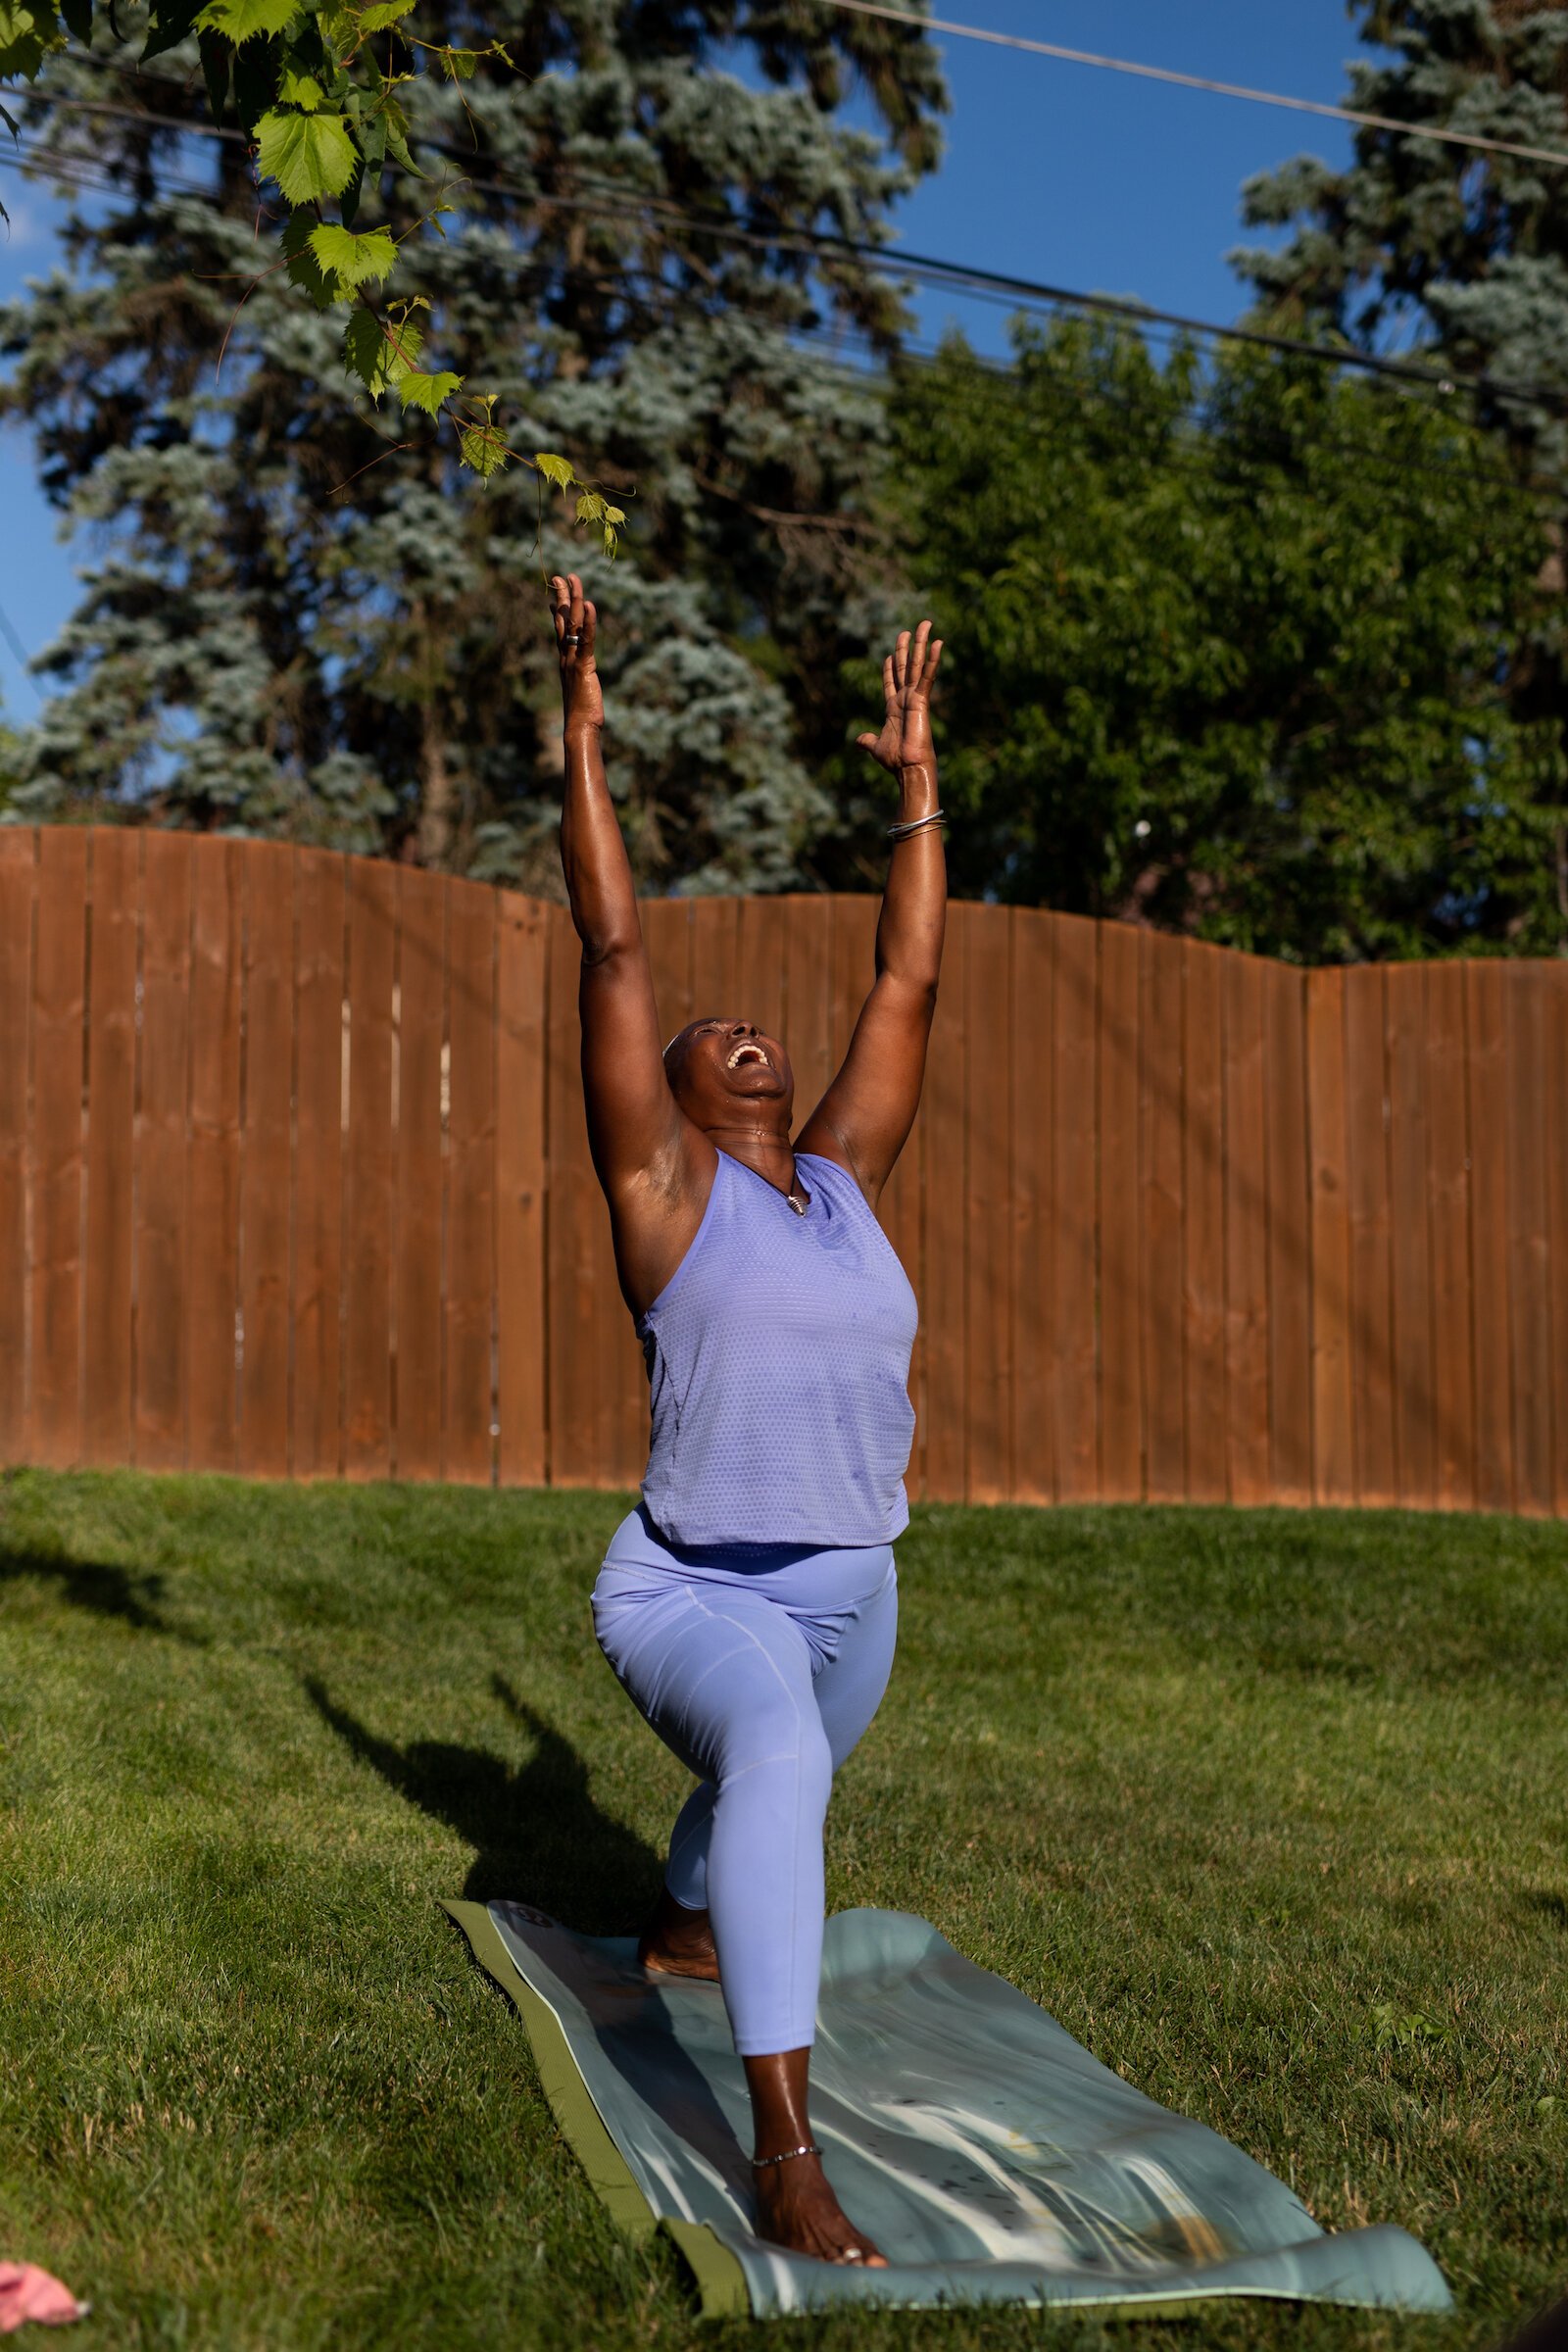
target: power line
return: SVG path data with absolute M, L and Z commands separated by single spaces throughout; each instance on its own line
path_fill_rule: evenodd
M 29 89 L 24 96 L 24 105 L 47 107 L 112 118 L 126 118 L 172 129 L 187 135 L 250 145 L 243 130 L 185 118 L 162 114 L 114 102 L 90 100 L 65 94 Z M 164 79 L 160 85 L 170 89 L 177 86 Z
M 820 260 L 852 259 L 880 272 L 992 300 L 1074 310 L 1125 319 L 1140 326 L 1157 325 L 1209 340 L 1267 349 L 1310 364 L 1357 370 L 1449 394 L 1459 389 L 1561 412 L 1568 404 L 1563 389 L 1437 368 L 1346 345 L 1314 342 L 1257 327 L 1216 322 L 1169 312 L 1131 299 L 1098 294 L 816 231 L 767 232 L 744 228 L 727 215 L 722 220 L 616 183 L 603 183 L 604 197 L 568 196 L 488 175 L 470 182 L 480 194 L 512 195 L 534 205 L 621 217 L 634 206 L 725 242 L 770 252 L 793 252 Z M 133 121 L 150 120 L 140 109 L 100 104 L 96 111 Z M 454 161 L 469 163 L 470 157 L 429 138 L 420 143 Z M 872 0 L 827 0 L 827 5 L 869 6 Z M 27 160 L 46 172 L 56 168 L 36 161 L 36 149 Z M 206 193 L 187 184 L 179 192 Z
M 1568 168 L 1568 153 L 1401 120 L 1222 81 L 919 14 L 884 4 L 884 0 L 824 0 L 824 4 L 853 13 L 906 25 L 924 32 L 940 32 L 1004 48 L 1206 93 L 1226 96 L 1407 136 Z
M 1446 396 L 1459 388 L 1551 408 L 1568 405 L 1568 391 L 1437 368 L 1346 345 L 1316 343 L 1259 328 L 1214 322 L 1158 309 L 1132 299 L 1094 294 L 967 265 L 816 232 L 789 231 L 775 234 L 744 229 L 730 220 L 720 222 L 657 198 L 607 190 L 607 199 L 569 197 L 521 187 L 493 177 L 471 183 L 481 192 L 511 193 L 542 206 L 624 215 L 632 202 L 726 241 L 773 251 L 793 251 L 821 258 L 854 258 L 888 275 L 906 275 L 951 289 L 1119 318 L 1141 325 L 1155 324 L 1208 339 L 1260 347 L 1338 369 L 1348 368 L 1429 387 Z

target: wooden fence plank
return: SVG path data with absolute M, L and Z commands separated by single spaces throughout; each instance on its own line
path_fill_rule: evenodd
M 1147 1494 L 1150 1501 L 1177 1501 L 1186 1495 L 1183 1295 L 1183 1004 L 1187 944 L 1147 930 L 1140 935 L 1140 1196 Z
M 87 1163 L 82 1458 L 90 1464 L 119 1465 L 132 1460 L 132 1383 L 133 1161 L 139 895 L 141 837 L 127 829 L 104 826 L 91 833 L 89 892 L 91 912 L 87 1071 Z
M 188 1174 L 190 1226 L 196 1243 L 189 1257 L 187 1352 L 189 1464 L 192 1469 L 233 1471 L 237 1466 L 238 1406 L 239 1220 L 242 958 L 241 844 L 211 836 L 197 841 L 192 854 L 191 1069 Z
M 1185 985 L 1183 1001 L 1183 1299 L 1186 1424 L 1186 1494 L 1192 1500 L 1224 1501 L 1228 1495 L 1224 1119 L 1223 951 L 1199 943 L 1184 945 Z
M 85 982 L 87 832 L 77 828 L 43 828 L 39 838 L 33 1015 L 32 1226 L 28 1458 L 45 1467 L 71 1466 L 79 1459 L 81 1445 L 81 1252 L 83 1152 L 83 1026 Z
M 1340 968 L 1309 972 L 1306 984 L 1306 1033 L 1311 1199 L 1313 1467 L 1315 1499 L 1324 1504 L 1345 1504 L 1355 1500 L 1355 1479 L 1351 1375 L 1349 1179 L 1347 1130 L 1345 973 Z
M 188 1211 L 191 903 L 194 839 L 187 835 L 150 831 L 144 840 L 142 889 L 142 1001 L 136 1133 L 135 1222 L 135 1454 L 140 1467 L 156 1470 L 180 1469 L 186 1460 L 188 1258 L 195 1246 Z
M 1554 1510 L 1550 1241 L 1545 1150 L 1547 1064 L 1545 1030 L 1547 965 L 1522 962 L 1501 970 L 1505 1016 L 1507 1115 L 1506 1130 L 1510 1327 L 1512 1365 L 1514 1506 L 1525 1514 L 1545 1515 Z
M 392 998 L 396 966 L 397 870 L 373 860 L 355 858 L 348 864 L 349 1114 L 345 1148 L 344 1473 L 352 1480 L 385 1479 L 392 1468 L 391 1312 L 394 1191 Z
M 493 1339 L 496 1283 L 495 1103 L 495 1005 L 496 892 L 482 884 L 449 883 L 451 1096 L 446 1298 L 446 1396 L 444 1470 L 448 1479 L 486 1485 L 493 1480 L 495 1427 Z
M 1475 1501 L 1475 1420 L 1470 1256 L 1470 1152 L 1465 1075 L 1466 1031 L 1463 964 L 1436 964 L 1427 969 L 1427 1073 L 1430 1161 L 1431 1283 L 1437 1446 L 1436 1497 L 1439 1508 L 1471 1508 Z
M 1424 967 L 1415 964 L 1390 966 L 1385 975 L 1389 1102 L 1390 1229 L 1394 1422 L 1398 1501 L 1408 1506 L 1430 1507 L 1434 1501 L 1437 1446 L 1433 1364 L 1433 1305 L 1429 1217 L 1426 987 Z
M 303 849 L 296 854 L 297 927 L 295 1006 L 297 1081 L 292 1318 L 293 1357 L 291 1458 L 296 1478 L 339 1476 L 342 1462 L 342 1281 L 346 864 L 341 855 Z
M 596 1451 L 598 1360 L 595 1346 L 595 1223 L 608 1217 L 589 1159 L 580 1071 L 580 1031 L 577 997 L 581 948 L 564 912 L 553 912 L 548 940 L 548 1165 L 549 1416 L 552 1481 L 558 1484 L 592 1484 L 602 1475 Z M 666 1036 L 679 1026 L 684 1016 L 661 995 L 661 1016 Z M 651 943 L 665 926 L 648 918 L 657 908 L 644 907 L 645 929 Z
M 831 902 L 824 898 L 790 896 L 783 900 L 786 936 L 786 1040 L 796 1079 L 795 1106 L 797 1131 L 814 1111 L 837 1068 L 832 1049 Z
M 1269 1209 L 1269 1358 L 1271 1485 L 1276 1501 L 1304 1505 L 1313 1499 L 1312 1274 L 1305 1045 L 1305 979 L 1300 971 L 1277 964 L 1266 968 L 1266 1147 Z
M 1098 1271 L 1097 1081 L 1099 962 L 1096 925 L 1084 917 L 1054 915 L 1037 919 L 1049 924 L 1054 970 L 1052 991 L 1035 1013 L 1049 1039 L 1049 1230 L 1050 1298 L 1046 1325 L 1055 1494 L 1060 1501 L 1086 1500 L 1098 1492 L 1099 1445 L 1097 1297 Z
M 879 1201 L 879 1220 L 915 1293 L 919 1316 L 911 1356 L 907 1390 L 916 1418 L 906 1489 L 912 1499 L 924 1495 L 925 1366 L 927 1329 L 924 1311 L 922 1185 L 925 1124 L 918 1118 Z
M 698 898 L 690 903 L 693 1017 L 755 1017 L 739 1000 L 739 902 L 733 899 Z
M 1483 1509 L 1509 1510 L 1514 1503 L 1512 1356 L 1509 1305 L 1509 1247 L 1508 1097 L 1504 1000 L 1505 970 L 1490 958 L 1466 966 L 1467 1054 L 1471 1177 L 1470 1275 L 1474 1304 L 1476 1452 L 1476 1502 Z
M 861 1010 L 875 980 L 875 941 L 879 905 L 875 900 L 844 897 L 830 900 L 830 1059 L 835 1074 L 843 1063 Z
M 540 1485 L 547 1476 L 544 1068 L 546 1012 L 545 908 L 514 893 L 503 893 L 498 904 L 497 1228 L 499 1479 L 503 1485 Z
M 1223 962 L 1225 1336 L 1227 1417 L 1227 1491 L 1232 1503 L 1249 1506 L 1271 1498 L 1269 1380 L 1268 1222 L 1265 1095 L 1265 966 L 1255 957 L 1233 955 Z
M 282 1477 L 290 1467 L 292 1143 L 294 1077 L 295 853 L 290 846 L 248 844 L 243 856 L 245 1064 L 240 1195 L 240 1282 L 243 1346 L 240 1373 L 239 1466 L 248 1475 Z
M 736 985 L 736 1009 L 777 1042 L 785 1042 L 786 1014 L 785 1007 L 787 942 L 784 902 L 776 897 L 745 899 L 739 903 Z
M 966 1250 L 966 1337 L 967 1384 L 965 1492 L 971 1502 L 1006 1500 L 1013 1492 L 1010 1400 L 1013 1382 L 1013 1286 L 1010 1208 L 1016 1182 L 1012 1156 L 1011 1118 L 1012 1070 L 1018 1042 L 1011 1022 L 1010 909 L 977 905 L 970 911 L 965 976 L 964 1117 L 966 1130 L 964 1197 L 955 1241 Z
M 1099 1041 L 1100 1292 L 1101 1360 L 1100 1493 L 1107 1501 L 1142 1498 L 1145 1471 L 1143 1307 L 1141 1285 L 1143 1209 L 1140 1175 L 1140 935 L 1133 927 L 1110 923 L 1100 931 Z
M 0 832 L 0 1266 L 7 1270 L 0 1280 L 0 1465 L 26 1458 L 27 1283 L 27 1184 L 34 900 L 37 836 L 31 829 L 7 828 Z
M 965 1499 L 968 1377 L 966 1314 L 967 1260 L 962 1230 L 966 1190 L 966 1152 L 963 1122 L 968 954 L 975 907 L 957 902 L 950 907 L 943 979 L 933 1024 L 925 1089 L 927 1120 L 922 1243 L 925 1282 L 922 1305 L 926 1325 L 925 1365 L 924 1492 L 931 1499 Z M 797 963 L 793 942 L 790 971 L 793 1027 Z
M 1393 1352 L 1392 1255 L 1386 1047 L 1385 974 L 1382 966 L 1368 965 L 1345 971 L 1345 1110 L 1347 1137 L 1349 1253 L 1349 1342 L 1355 1500 L 1366 1505 L 1390 1505 L 1396 1499 Z
M 443 1188 L 446 1169 L 444 1100 L 447 1094 L 448 941 L 446 876 L 406 867 L 398 873 L 396 1301 L 395 1463 L 400 1478 L 433 1480 L 442 1476 L 444 1259 Z
M 691 901 L 665 899 L 645 901 L 639 911 L 657 1000 L 661 1045 L 665 1045 L 694 1017 L 691 970 Z M 572 975 L 572 1025 L 576 1035 L 576 971 Z
M 1054 1032 L 1053 1012 L 1055 919 L 1041 910 L 1019 907 L 1013 913 L 1011 999 L 1005 1030 L 1019 1065 L 1012 1100 L 1011 1242 L 1013 1315 L 1010 1448 L 1014 1498 L 1049 1504 L 1056 1492 L 1059 1438 L 1054 1346 L 1055 1337 L 1054 1245 L 1056 1216 L 1054 1152 Z
M 908 1390 L 916 1420 L 906 1484 L 911 1498 L 924 1494 L 925 1384 L 926 1322 L 923 1307 L 923 1223 L 924 1141 L 929 1121 L 922 1107 L 883 1192 L 878 1210 L 880 1220 L 915 1293 L 920 1311 L 910 1364 Z
M 1568 965 L 1559 960 L 1546 967 L 1544 977 L 1546 1033 L 1544 1077 L 1546 1119 L 1552 1358 L 1553 1364 L 1553 1493 L 1556 1515 L 1568 1518 Z

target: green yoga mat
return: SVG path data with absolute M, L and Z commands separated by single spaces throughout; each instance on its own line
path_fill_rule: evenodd
M 812 2083 L 812 2125 L 844 2207 L 889 2257 L 885 2272 L 830 2265 L 781 2251 L 754 2234 L 748 2095 L 717 1986 L 646 1977 L 628 1939 L 580 1936 L 524 1905 L 447 1903 L 483 1965 L 521 2010 L 555 2114 L 613 2218 L 634 2234 L 666 2228 L 698 2278 L 704 2315 L 800 2313 L 848 2302 L 903 2307 L 993 2302 L 1160 2310 L 1213 2296 L 1264 2295 L 1435 2314 L 1452 2307 L 1443 2277 L 1418 2241 L 1393 2226 L 1326 2235 L 1290 2189 L 1214 2132 L 1162 2108 L 1102 2065 L 1018 1989 L 967 1961 L 922 1919 L 863 1908 L 828 1920 Z

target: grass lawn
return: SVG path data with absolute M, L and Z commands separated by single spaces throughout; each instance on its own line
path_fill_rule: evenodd
M 656 1888 L 662 1838 L 687 1783 L 619 1692 L 591 1642 L 585 1598 L 621 1500 L 591 1494 L 244 1487 L 236 1482 L 16 1473 L 0 1482 L 0 2255 L 39 2259 L 94 2302 L 88 2346 L 676 2348 L 762 2338 L 738 2322 L 699 2330 L 675 2254 L 631 2251 L 607 2225 L 543 2104 L 522 2029 L 434 1904 L 437 1894 L 518 1895 L 591 1931 L 632 1927 Z M 1492 2346 L 1568 2284 L 1568 1530 L 1510 1521 L 1392 1515 L 929 1508 L 899 1548 L 906 1622 L 884 1712 L 841 1779 L 830 1821 L 829 1900 L 917 1910 L 1157 2098 L 1206 2121 L 1294 2183 L 1327 2227 L 1396 2221 L 1424 2238 L 1455 2287 L 1458 2321 L 1423 2323 L 1257 2303 L 1208 2307 L 1187 2323 L 931 2314 L 788 2322 L 790 2345 L 1247 2347 Z

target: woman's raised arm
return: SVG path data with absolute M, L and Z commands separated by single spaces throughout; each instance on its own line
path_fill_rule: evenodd
M 602 752 L 604 710 L 595 656 L 597 616 L 575 574 L 551 579 L 550 598 L 561 668 L 565 777 L 560 848 L 571 913 L 583 949 L 579 989 L 583 1073 L 590 1145 L 597 1173 L 614 1214 L 648 1179 L 666 1192 L 679 1182 L 686 1123 L 665 1079 L 657 1023 L 657 1009 L 630 867 L 606 774 Z
M 929 696 L 943 649 L 923 620 L 912 636 L 902 631 L 884 665 L 885 718 L 880 734 L 861 734 L 858 744 L 900 781 L 901 805 L 876 938 L 874 984 L 859 1015 L 844 1063 L 797 1140 L 797 1150 L 822 1154 L 848 1167 L 874 1207 L 917 1113 L 940 972 L 947 898 L 945 858 L 940 827 L 936 762 L 929 724 Z

